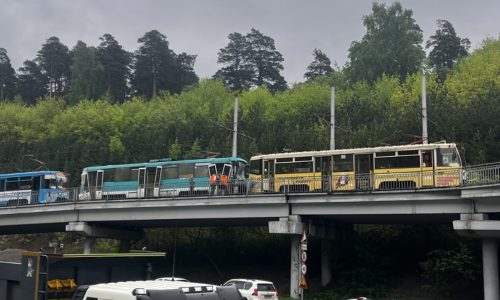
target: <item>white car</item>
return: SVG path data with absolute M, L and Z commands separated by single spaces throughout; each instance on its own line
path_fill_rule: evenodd
M 186 282 L 190 282 L 186 279 L 177 277 L 161 277 L 163 278 L 158 278 L 154 281 L 171 281 Z
M 273 283 L 269 281 L 250 279 L 232 279 L 223 284 L 223 286 L 228 286 L 235 285 L 241 294 L 244 300 L 278 300 L 278 292 L 275 287 Z

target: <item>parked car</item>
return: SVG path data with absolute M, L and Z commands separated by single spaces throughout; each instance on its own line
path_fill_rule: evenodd
M 177 277 L 161 277 L 163 278 L 158 278 L 154 281 L 172 281 L 187 282 L 191 282 L 186 279 Z
M 244 300 L 278 300 L 278 292 L 274 286 L 273 282 L 263 280 L 247 279 L 232 279 L 223 284 L 223 286 L 228 286 L 235 285 L 241 294 Z

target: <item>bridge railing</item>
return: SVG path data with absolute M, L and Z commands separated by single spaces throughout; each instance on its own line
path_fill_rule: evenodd
M 50 205 L 54 203 L 101 200 L 110 201 L 124 199 L 143 199 L 189 197 L 203 196 L 208 197 L 217 196 L 273 193 L 284 194 L 293 193 L 350 191 L 355 192 L 434 188 L 459 187 L 500 183 L 500 164 L 490 164 L 477 166 L 434 171 L 412 172 L 396 172 L 377 170 L 376 173 L 364 174 L 345 173 L 339 176 L 284 176 L 280 174 L 276 177 L 259 179 L 250 179 L 235 181 L 230 179 L 227 184 L 219 183 L 212 185 L 205 181 L 188 181 L 175 183 L 139 185 L 135 184 L 124 185 L 104 183 L 103 187 L 77 188 L 72 188 L 57 192 L 19 191 L 6 192 L 0 193 L 0 205 L 7 206 L 18 206 L 34 204 L 41 205 Z

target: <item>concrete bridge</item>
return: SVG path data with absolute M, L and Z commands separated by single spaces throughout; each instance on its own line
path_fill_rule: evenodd
M 299 298 L 300 264 L 299 250 L 300 238 L 304 231 L 312 238 L 319 238 L 323 240 L 322 283 L 327 284 L 331 278 L 327 253 L 335 239 L 347 238 L 352 231 L 352 224 L 452 223 L 457 233 L 472 238 L 481 238 L 483 242 L 483 262 L 485 299 L 499 299 L 499 279 L 498 272 L 497 239 L 500 235 L 500 183 L 491 185 L 426 189 L 352 192 L 237 195 L 218 197 L 190 197 L 79 201 L 6 207 L 0 208 L 0 234 L 10 234 L 66 231 L 86 236 L 85 253 L 93 252 L 95 238 L 112 238 L 121 240 L 121 251 L 129 251 L 131 240 L 141 239 L 143 228 L 163 227 L 248 226 L 268 226 L 271 233 L 291 235 L 291 296 Z

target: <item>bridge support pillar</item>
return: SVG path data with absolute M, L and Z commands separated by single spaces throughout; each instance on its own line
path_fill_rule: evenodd
M 95 253 L 95 249 L 96 239 L 92 237 L 87 236 L 85 239 L 84 250 L 84 254 L 88 254 Z
M 131 248 L 131 241 L 129 240 L 124 239 L 120 240 L 120 253 L 129 253 L 129 252 Z
M 498 251 L 497 238 L 500 238 L 500 221 L 496 220 L 489 220 L 489 216 L 486 214 L 462 214 L 461 219 L 453 222 L 454 229 L 460 235 L 472 238 L 482 238 L 483 276 L 484 300 L 495 300 L 500 299 L 499 279 L 498 260 Z
M 290 283 L 290 298 L 299 299 L 303 291 L 298 287 L 302 278 L 301 269 L 301 237 L 304 231 L 311 237 L 324 239 L 325 248 L 322 245 L 322 260 L 321 264 L 322 280 L 322 284 L 326 285 L 331 281 L 332 275 L 330 260 L 330 256 L 332 245 L 331 239 L 332 241 L 338 234 L 335 228 L 320 226 L 319 225 L 325 225 L 323 221 L 318 225 L 314 225 L 313 226 L 312 218 L 309 223 L 305 223 L 301 222 L 301 217 L 297 215 L 292 215 L 286 218 L 282 218 L 278 221 L 269 222 L 269 232 L 279 234 L 287 234 L 291 236 L 291 260 Z
M 333 248 L 333 242 L 330 240 L 323 239 L 322 241 L 321 262 L 321 283 L 324 288 L 326 286 L 331 282 L 332 278 L 332 272 L 330 256 L 331 253 Z
M 70 222 L 66 227 L 66 231 L 78 234 L 86 237 L 84 249 L 84 253 L 94 253 L 95 249 L 95 244 L 96 238 L 104 238 L 121 240 L 120 247 L 120 252 L 128 252 L 130 249 L 130 239 L 139 240 L 143 238 L 143 230 L 131 230 L 101 227 L 94 225 L 90 225 L 85 222 Z

